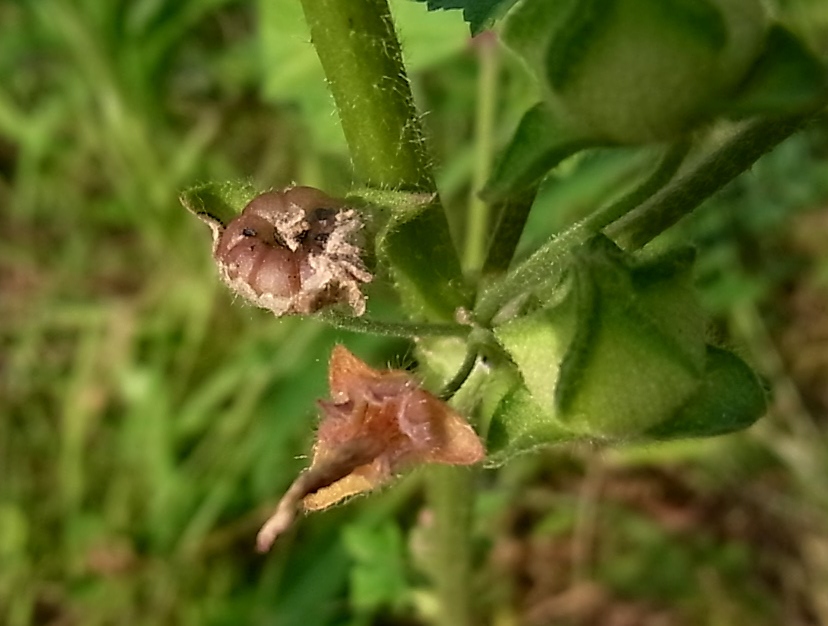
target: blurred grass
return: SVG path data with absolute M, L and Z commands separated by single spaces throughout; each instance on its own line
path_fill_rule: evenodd
M 314 322 L 281 321 L 232 301 L 214 276 L 206 230 L 177 205 L 178 190 L 199 181 L 249 178 L 260 188 L 300 182 L 339 191 L 350 185 L 350 168 L 302 22 L 286 20 L 293 2 L 221 0 L 41 0 L 0 4 L 0 624 L 398 624 L 434 610 L 418 567 L 418 477 L 380 494 L 308 519 L 266 559 L 252 555 L 254 530 L 304 461 L 315 421 L 314 399 L 326 395 L 326 358 L 337 340 L 373 362 L 405 363 L 409 345 L 336 333 Z M 679 465 L 700 492 L 731 493 L 759 491 L 784 509 L 781 518 L 796 533 L 807 517 L 809 546 L 826 540 L 825 408 L 814 404 L 773 348 L 779 300 L 792 284 L 825 288 L 826 252 L 787 251 L 796 214 L 825 208 L 828 194 L 825 125 L 787 143 L 698 214 L 684 232 L 702 245 L 700 279 L 724 335 L 731 320 L 731 338 L 763 366 L 775 391 L 805 393 L 797 411 L 782 405 L 758 432 L 709 442 L 615 452 L 606 458 L 610 474 L 649 465 Z M 753 569 L 764 548 L 745 536 L 723 543 L 702 525 L 690 547 L 651 516 L 595 501 L 605 523 L 592 575 L 615 594 L 657 596 L 685 607 L 688 615 L 727 614 L 719 623 L 770 623 L 783 613 L 781 595 L 771 597 L 765 619 L 749 607 L 756 592 L 771 593 Z M 403 41 L 414 60 L 415 88 L 433 141 L 442 189 L 461 232 L 473 169 L 476 61 L 457 16 L 396 0 Z M 506 523 L 515 516 L 542 538 L 554 528 L 571 544 L 589 518 L 590 460 L 578 451 L 545 454 L 487 477 L 478 520 L 480 551 L 522 541 L 522 533 Z M 603 153 L 565 164 L 548 182 L 534 211 L 524 250 L 617 192 L 645 157 Z M 532 611 L 521 606 L 520 570 L 497 580 L 498 564 L 487 561 L 481 572 L 481 604 L 504 620 L 531 621 Z M 504 57 L 497 98 L 497 140 L 504 140 L 533 93 L 513 61 Z M 814 45 L 826 49 L 824 5 L 802 0 L 786 3 L 790 20 L 807 26 Z M 700 587 L 698 571 L 710 572 L 719 596 Z M 828 558 L 801 571 L 828 571 Z M 653 588 L 659 567 L 672 573 Z M 531 541 L 529 561 L 545 554 Z M 538 491 L 544 513 L 534 519 Z
M 3 4 L 0 102 L 2 241 L 0 256 L 2 404 L 0 470 L 0 623 L 167 624 L 252 621 L 276 614 L 280 624 L 323 623 L 342 613 L 348 562 L 326 518 L 301 531 L 310 538 L 266 561 L 252 556 L 250 539 L 265 510 L 300 467 L 313 426 L 313 400 L 325 395 L 326 355 L 340 336 L 314 323 L 280 322 L 232 302 L 218 284 L 208 256 L 209 236 L 177 205 L 178 190 L 199 180 L 251 177 L 261 186 L 288 184 L 300 168 L 341 177 L 348 164 L 342 153 L 327 158 L 301 149 L 303 139 L 289 107 L 272 106 L 260 98 L 255 8 L 236 2 L 44 2 Z M 378 360 L 389 359 L 404 346 L 348 337 L 355 350 Z

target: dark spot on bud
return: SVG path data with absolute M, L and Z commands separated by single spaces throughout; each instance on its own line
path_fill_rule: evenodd
M 244 228 L 242 231 L 243 236 L 248 237 L 255 237 L 257 233 L 254 229 L 250 228 Z
M 334 217 L 336 213 L 336 209 L 320 207 L 313 210 L 312 214 L 311 219 L 318 222 L 326 221 Z

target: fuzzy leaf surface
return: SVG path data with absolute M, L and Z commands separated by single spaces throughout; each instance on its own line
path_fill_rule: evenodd
M 601 141 L 571 127 L 557 115 L 550 105 L 542 102 L 535 105 L 524 114 L 513 136 L 498 158 L 481 195 L 488 202 L 496 202 L 524 191 L 538 181 L 553 168 L 566 158 L 588 147 L 600 145 Z
M 554 412 L 544 408 L 535 400 L 525 386 L 518 385 L 502 398 L 492 418 L 486 443 L 488 453 L 487 464 L 494 466 L 502 464 L 519 454 L 527 453 L 545 446 L 577 440 L 580 436 L 566 429 L 556 418 Z
M 725 111 L 737 116 L 749 116 L 759 114 L 790 114 L 813 107 L 828 94 L 828 68 L 791 32 L 779 24 L 773 26 L 768 34 L 764 50 L 754 65 L 747 79 L 741 88 L 738 99 L 725 105 Z

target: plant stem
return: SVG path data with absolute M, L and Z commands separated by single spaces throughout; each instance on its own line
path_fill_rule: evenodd
M 612 224 L 632 211 L 671 181 L 683 163 L 691 147 L 690 139 L 682 139 L 671 146 L 664 155 L 653 173 L 641 184 L 604 209 L 596 211 L 585 219 L 585 225 L 587 229 L 597 232 Z
M 410 338 L 445 336 L 466 337 L 472 332 L 472 327 L 459 324 L 389 322 L 376 320 L 365 317 L 355 317 L 351 315 L 341 314 L 329 309 L 319 313 L 314 317 L 337 328 L 358 333 L 395 337 Z
M 476 309 L 477 322 L 487 326 L 496 314 L 509 302 L 534 287 L 548 282 L 554 276 L 571 250 L 602 230 L 620 246 L 628 250 L 639 249 L 691 212 L 706 199 L 747 169 L 758 159 L 803 126 L 816 111 L 784 117 L 764 118 L 749 122 L 681 178 L 665 186 L 680 165 L 687 145 L 676 145 L 667 153 L 658 169 L 643 185 L 617 203 L 582 220 L 542 247 L 480 297 Z M 643 200 L 649 194 L 653 194 L 636 208 L 633 203 Z
M 475 129 L 475 163 L 469 200 L 463 261 L 464 271 L 475 275 L 481 268 L 484 262 L 489 238 L 489 215 L 488 204 L 478 197 L 478 192 L 484 185 L 489 175 L 494 147 L 493 136 L 498 73 L 498 42 L 491 33 L 486 33 L 474 39 L 478 60 L 478 75 Z
M 446 401 L 450 400 L 466 381 L 474 368 L 477 361 L 478 351 L 476 346 L 469 345 L 467 352 L 461 365 L 454 377 L 445 385 L 438 395 L 441 400 Z
M 357 174 L 371 185 L 376 187 L 432 192 L 435 188 L 421 127 L 414 105 L 391 15 L 386 0 L 301 0 L 314 45 L 324 70 L 339 113 L 345 135 Z
M 419 118 L 415 109 L 387 0 L 301 0 L 314 44 L 334 97 L 357 177 L 373 189 L 408 193 L 435 199 L 402 214 L 395 212 L 380 230 L 374 243 L 377 254 L 383 258 L 409 316 L 440 322 L 451 322 L 458 307 L 470 307 L 470 291 L 466 287 L 444 208 L 439 201 Z
M 593 213 L 548 242 L 489 289 L 483 293 L 476 308 L 477 322 L 486 327 L 502 307 L 534 286 L 556 279 L 558 270 L 573 248 L 585 242 L 608 225 L 636 207 L 641 202 L 669 182 L 679 168 L 689 149 L 689 143 L 682 140 L 667 150 L 655 170 L 644 182 L 612 204 Z
M 429 504 L 433 515 L 433 523 L 429 535 L 431 574 L 436 585 L 440 604 L 440 612 L 437 622 L 438 626 L 469 626 L 472 622 L 471 591 L 470 587 L 471 567 L 471 545 L 470 540 L 474 494 L 474 469 L 459 466 L 434 465 L 427 469 L 427 492 Z
M 684 217 L 726 184 L 748 169 L 753 163 L 803 126 L 814 114 L 810 113 L 780 118 L 760 119 L 746 124 L 722 146 L 687 174 L 646 201 L 607 229 L 607 234 L 622 247 L 629 250 L 639 249 Z

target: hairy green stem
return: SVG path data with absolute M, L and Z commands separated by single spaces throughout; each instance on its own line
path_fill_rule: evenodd
M 434 192 L 435 186 L 419 120 L 413 101 L 390 11 L 386 0 L 301 0 L 312 38 L 332 92 L 357 174 L 374 187 Z
M 478 323 L 488 325 L 501 308 L 531 288 L 555 279 L 556 271 L 573 248 L 585 242 L 591 237 L 633 209 L 641 202 L 669 182 L 682 163 L 689 149 L 689 142 L 682 141 L 669 148 L 652 174 L 633 190 L 612 204 L 593 213 L 548 242 L 489 289 L 483 293 L 477 304 L 476 313 Z
M 329 309 L 316 314 L 316 318 L 334 327 L 358 333 L 393 337 L 412 338 L 443 336 L 467 337 L 473 329 L 469 326 L 456 324 L 389 322 L 377 320 L 366 317 L 354 317 L 353 315 L 341 314 Z
M 454 376 L 443 388 L 438 395 L 440 399 L 446 401 L 450 400 L 466 381 L 473 370 L 477 361 L 478 353 L 476 346 L 470 346 L 460 367 Z
M 780 118 L 761 119 L 748 123 L 723 145 L 688 173 L 646 201 L 607 229 L 607 234 L 625 249 L 634 250 L 642 247 L 688 214 L 710 196 L 747 169 L 759 158 L 802 127 L 813 114 L 804 114 Z
M 617 203 L 582 220 L 542 247 L 480 297 L 476 309 L 477 322 L 486 325 L 507 304 L 531 288 L 549 282 L 572 249 L 602 230 L 624 249 L 633 250 L 640 248 L 691 212 L 706 199 L 749 168 L 753 163 L 803 126 L 816 112 L 812 112 L 784 117 L 762 118 L 746 123 L 725 142 L 683 176 L 668 185 L 685 155 L 687 146 L 683 144 L 674 146 L 665 156 L 655 173 L 637 189 Z
M 594 232 L 598 232 L 622 218 L 644 202 L 670 182 L 676 174 L 684 161 L 691 147 L 691 141 L 687 139 L 682 139 L 671 146 L 664 155 L 653 173 L 638 186 L 604 209 L 596 211 L 585 219 L 586 228 Z
M 470 588 L 471 568 L 471 544 L 470 540 L 474 494 L 474 469 L 460 466 L 434 465 L 428 468 L 427 487 L 428 498 L 433 518 L 429 536 L 431 575 L 436 584 L 440 601 L 439 626 L 469 626 L 472 622 L 472 612 Z

